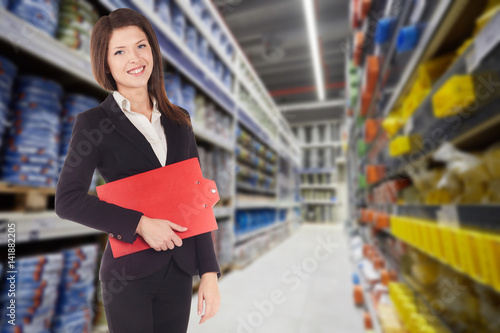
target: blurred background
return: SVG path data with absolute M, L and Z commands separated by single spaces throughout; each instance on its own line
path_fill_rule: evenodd
M 222 276 L 219 281 L 222 303 L 217 315 L 200 326 L 196 312 L 199 277 L 194 277 L 190 332 L 283 332 L 306 333 L 411 332 L 500 332 L 500 111 L 500 11 L 500 0 L 119 0 L 0 0 L 0 305 L 0 333 L 108 332 L 98 277 L 100 260 L 108 235 L 57 216 L 54 211 L 55 186 L 66 155 L 76 115 L 100 104 L 110 92 L 99 87 L 92 75 L 89 54 L 90 33 L 98 18 L 124 6 L 144 14 L 154 27 L 163 55 L 165 88 L 171 102 L 191 112 L 204 178 L 215 179 L 221 199 L 213 208 L 219 226 L 212 234 Z M 105 182 L 96 169 L 88 194 Z

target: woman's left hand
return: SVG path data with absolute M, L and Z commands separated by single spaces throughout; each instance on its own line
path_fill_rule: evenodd
M 198 316 L 203 312 L 203 300 L 205 300 L 205 312 L 202 316 L 199 324 L 203 323 L 214 316 L 219 310 L 220 304 L 220 294 L 218 285 L 217 274 L 216 272 L 207 272 L 202 275 L 200 285 L 198 291 Z

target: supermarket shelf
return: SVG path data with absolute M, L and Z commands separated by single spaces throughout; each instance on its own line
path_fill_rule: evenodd
M 287 201 L 279 200 L 277 204 L 277 208 L 279 209 L 281 208 L 298 207 L 302 204 L 301 203 L 296 201 Z
M 48 34 L 4 9 L 0 9 L 0 39 L 10 43 L 14 47 L 18 48 L 32 55 L 37 57 L 50 64 L 65 71 L 102 90 L 102 88 L 96 83 L 91 70 L 90 58 L 77 51 L 71 49 Z
M 408 85 L 410 78 L 416 70 L 418 65 L 423 57 L 424 53 L 431 42 L 433 37 L 436 36 L 436 32 L 444 17 L 450 12 L 449 7 L 455 2 L 451 0 L 444 0 L 439 2 L 435 10 L 431 19 L 427 24 L 427 26 L 421 38 L 418 43 L 412 56 L 404 70 L 394 91 L 389 101 L 384 108 L 383 115 L 385 118 L 389 114 L 393 107 Z M 459 6 L 461 1 L 455 1 L 456 5 Z
M 245 109 L 239 106 L 237 110 L 238 117 L 236 118 L 255 135 L 265 144 L 276 152 L 282 151 L 278 148 L 278 144 L 275 141 L 262 127 L 263 126 L 258 125 L 258 122 L 251 113 L 245 111 Z
M 267 208 L 274 208 L 278 205 L 276 200 L 267 200 L 265 201 L 237 201 L 236 205 L 236 209 L 248 209 Z
M 498 216 L 500 216 L 500 205 L 488 204 L 482 205 L 398 205 L 394 211 L 399 216 L 403 216 L 412 217 L 435 221 L 447 221 L 445 223 L 459 225 L 463 227 L 468 227 L 491 230 L 500 231 L 500 226 L 498 222 Z
M 193 25 L 197 30 L 208 42 L 211 47 L 215 52 L 220 59 L 224 62 L 226 66 L 230 68 L 233 73 L 235 69 L 233 60 L 228 57 L 225 51 L 221 49 L 220 44 L 213 36 L 209 28 L 204 24 L 193 10 L 189 0 L 175 0 L 176 3 L 186 16 L 186 17 Z
M 383 333 L 378 318 L 371 296 L 369 291 L 370 291 L 368 284 L 364 276 L 357 266 L 358 265 L 354 264 L 354 270 L 359 277 L 360 281 L 363 291 L 363 296 L 364 302 L 372 320 L 373 327 L 373 331 L 377 333 Z
M 267 194 L 276 195 L 276 190 L 271 190 L 257 187 L 249 185 L 239 182 L 238 181 L 236 186 L 238 190 L 239 189 L 256 192 L 259 193 Z
M 247 232 L 239 234 L 235 234 L 235 243 L 239 243 L 242 242 L 269 231 L 283 226 L 287 224 L 289 222 L 274 222 L 273 224 L 254 230 Z
M 438 319 L 439 324 L 445 329 L 449 332 L 452 333 L 456 332 L 456 330 L 452 329 L 448 324 L 442 317 L 440 313 L 435 310 L 435 309 L 429 302 L 418 290 L 417 286 L 417 282 L 415 281 L 409 276 L 401 274 L 400 278 L 412 291 L 413 293 L 421 302 L 426 308 L 427 310 L 433 317 Z
M 315 148 L 324 148 L 335 147 L 339 147 L 343 144 L 342 143 L 341 141 L 336 141 L 332 142 L 322 142 L 308 143 L 304 143 L 300 144 L 300 148 L 304 149 Z
M 307 204 L 305 205 L 312 204 L 317 204 L 334 205 L 338 205 L 339 203 L 335 201 L 319 200 L 304 200 L 303 199 L 302 204 Z
M 232 206 L 225 206 L 223 207 L 213 207 L 214 214 L 216 218 L 227 217 L 233 215 L 233 212 L 234 210 Z
M 193 120 L 192 123 L 193 129 L 195 133 L 195 136 L 203 140 L 212 144 L 220 147 L 231 153 L 234 153 L 235 146 L 234 141 L 227 138 L 221 136 L 220 134 L 214 133 L 214 131 L 208 130 L 204 125 L 200 124 Z
M 333 168 L 304 168 L 306 169 L 301 169 L 298 171 L 302 174 L 319 173 L 335 173 L 337 169 Z
M 300 187 L 302 189 L 330 189 L 337 188 L 337 184 L 336 183 L 333 183 L 329 184 L 301 184 Z
M 263 83 L 251 64 L 246 57 L 246 54 L 240 49 L 239 44 L 234 37 L 232 33 L 228 28 L 224 20 L 219 13 L 214 7 L 212 0 L 202 0 L 212 16 L 217 22 L 230 41 L 234 48 L 235 53 L 237 54 L 237 58 L 241 59 L 246 67 L 253 75 L 253 79 L 257 85 L 258 89 L 264 93 L 260 94 L 255 88 L 249 84 L 247 79 L 244 74 L 239 71 L 239 68 L 235 68 L 234 73 L 239 82 L 243 84 L 248 91 L 254 98 L 255 101 L 265 110 L 270 109 L 269 105 L 272 106 L 271 110 L 276 112 L 275 117 L 278 113 L 278 109 Z M 262 99 L 263 96 L 265 100 Z
M 99 230 L 87 227 L 78 223 L 59 218 L 55 212 L 51 211 L 37 213 L 0 213 L 0 224 L 2 227 L 2 233 L 0 233 L 0 245 L 7 245 L 7 223 L 15 223 L 16 243 L 18 244 L 33 241 L 38 241 L 57 238 L 64 238 L 69 237 L 103 233 Z
M 393 61 L 394 63 L 396 52 L 396 47 L 398 33 L 394 33 L 400 30 L 406 22 L 409 15 L 413 6 L 412 2 L 408 1 L 403 4 L 403 8 L 398 18 L 396 26 L 391 40 L 388 46 L 386 46 L 386 52 L 381 52 L 383 61 L 377 83 L 373 92 L 372 96 L 374 96 L 371 100 L 370 104 L 367 110 L 367 118 L 373 116 L 375 105 L 381 101 L 376 97 L 381 95 L 381 90 L 386 94 L 394 94 L 394 87 L 392 86 L 381 89 L 381 85 L 386 81 L 389 74 L 389 70 Z M 381 45 L 382 49 L 384 47 Z M 357 97 L 360 99 L 360 96 Z M 347 71 L 347 65 L 346 68 Z

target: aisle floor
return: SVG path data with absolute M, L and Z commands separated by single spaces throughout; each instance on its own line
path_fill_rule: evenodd
M 220 279 L 221 305 L 219 312 L 212 318 L 199 326 L 200 316 L 196 314 L 198 295 L 193 293 L 191 315 L 188 331 L 190 333 L 311 333 L 363 333 L 362 311 L 353 305 L 351 275 L 352 267 L 348 257 L 347 245 L 342 227 L 337 225 L 303 224 L 289 237 L 266 253 L 259 257 L 244 269 L 231 271 Z

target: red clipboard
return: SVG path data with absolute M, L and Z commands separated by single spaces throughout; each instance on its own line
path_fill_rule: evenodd
M 111 182 L 95 187 L 99 199 L 122 207 L 139 211 L 151 218 L 166 219 L 182 226 L 187 227 L 187 231 L 181 232 L 173 231 L 182 239 L 218 229 L 217 223 L 213 211 L 213 207 L 220 199 L 216 185 L 213 180 L 203 178 L 199 162 L 197 157 L 188 159 L 159 168 Z M 112 237 L 108 237 L 114 258 L 119 257 L 151 248 L 139 234 L 133 245 Z

